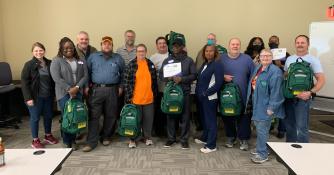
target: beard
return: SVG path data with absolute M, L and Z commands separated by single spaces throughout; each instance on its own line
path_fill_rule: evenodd
M 127 43 L 126 44 L 130 46 L 133 46 L 135 42 L 134 40 L 129 40 L 125 42 Z

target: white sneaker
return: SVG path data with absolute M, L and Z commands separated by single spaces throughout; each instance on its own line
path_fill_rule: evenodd
M 128 148 L 136 148 L 136 144 L 135 141 L 130 141 L 128 146 L 130 147 Z
M 153 145 L 153 141 L 149 139 L 146 140 L 146 145 L 148 146 Z
M 217 150 L 216 148 L 212 149 L 210 149 L 206 147 L 202 148 L 199 150 L 203 153 L 209 153 L 213 152 Z
M 194 138 L 194 142 L 198 144 L 206 144 L 206 142 L 204 142 L 201 140 L 196 138 L 195 140 Z

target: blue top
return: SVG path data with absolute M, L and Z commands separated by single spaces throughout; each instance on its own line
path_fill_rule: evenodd
M 218 61 L 213 61 L 209 63 L 205 62 L 203 64 L 200 69 L 198 73 L 198 77 L 196 87 L 196 95 L 200 98 L 206 97 L 207 98 L 212 95 L 220 91 L 224 81 L 223 72 L 223 67 L 219 59 Z M 209 87 L 211 80 L 211 79 L 214 74 L 214 84 L 213 84 Z
M 123 74 L 123 72 L 125 65 L 124 61 L 120 55 L 116 53 L 112 53 L 111 57 L 105 57 L 103 53 L 101 52 L 95 52 L 89 56 L 88 61 L 87 59 L 88 70 L 90 77 L 90 81 L 91 83 L 100 84 L 119 84 Z
M 255 67 L 255 66 L 250 56 L 246 55 L 247 54 L 240 53 L 240 55 L 236 58 L 230 58 L 227 54 L 223 54 L 221 57 L 221 61 L 223 65 L 224 71 L 224 75 L 230 75 L 234 76 L 233 78 L 233 82 L 237 84 L 240 88 L 243 102 L 244 107 L 246 103 L 246 100 L 248 83 L 250 79 L 252 73 Z
M 314 73 L 323 73 L 323 70 L 319 59 L 309 54 L 306 55 L 300 57 L 302 58 L 302 59 L 307 62 L 311 64 L 310 65 Z M 293 55 L 289 57 L 288 57 L 285 64 L 284 71 L 287 71 L 289 66 L 291 65 L 289 64 L 296 62 L 296 60 L 301 56 Z
M 252 94 L 251 85 L 251 80 L 249 82 L 247 97 L 247 105 L 250 98 L 250 95 L 252 95 L 253 115 L 251 120 L 263 121 L 272 119 L 272 117 L 267 115 L 267 110 L 270 110 L 274 112 L 273 115 L 278 118 L 285 118 L 285 112 L 283 102 L 284 102 L 283 89 L 283 75 L 282 70 L 273 64 L 271 64 L 259 74 L 256 80 L 255 89 Z M 259 64 L 253 72 L 251 79 L 253 79 L 256 75 L 258 71 L 261 67 Z

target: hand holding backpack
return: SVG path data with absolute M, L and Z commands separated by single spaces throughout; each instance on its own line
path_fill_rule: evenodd
M 286 98 L 293 98 L 300 93 L 304 91 L 308 91 L 312 89 L 314 85 L 313 78 L 313 71 L 311 68 L 310 64 L 299 57 L 294 63 L 291 63 L 288 69 L 288 74 L 284 81 L 283 89 L 283 93 Z
M 183 109 L 184 97 L 183 91 L 180 85 L 176 84 L 172 81 L 168 82 L 164 89 L 162 101 L 161 99 L 161 111 L 167 114 L 181 114 Z
M 137 137 L 141 133 L 140 122 L 140 113 L 135 104 L 127 104 L 125 105 L 124 105 L 121 111 L 120 116 L 118 132 L 121 136 L 133 138 Z
M 66 103 L 64 108 L 62 121 L 61 126 L 62 131 L 68 133 L 72 134 L 76 134 L 86 129 L 88 124 L 88 111 L 86 105 L 80 100 L 76 98 L 70 98 Z
M 221 112 L 223 116 L 236 116 L 241 115 L 242 107 L 242 103 L 241 92 L 239 87 L 236 83 L 230 82 L 225 84 L 224 85 L 220 93 L 220 112 Z

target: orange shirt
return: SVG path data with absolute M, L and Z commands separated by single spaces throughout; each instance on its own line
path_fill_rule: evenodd
M 135 76 L 136 76 L 134 91 L 132 103 L 139 105 L 144 105 L 153 103 L 153 99 L 152 84 L 151 75 L 149 70 L 148 65 L 146 60 L 140 60 L 138 59 L 137 61 L 138 67 L 137 71 Z

